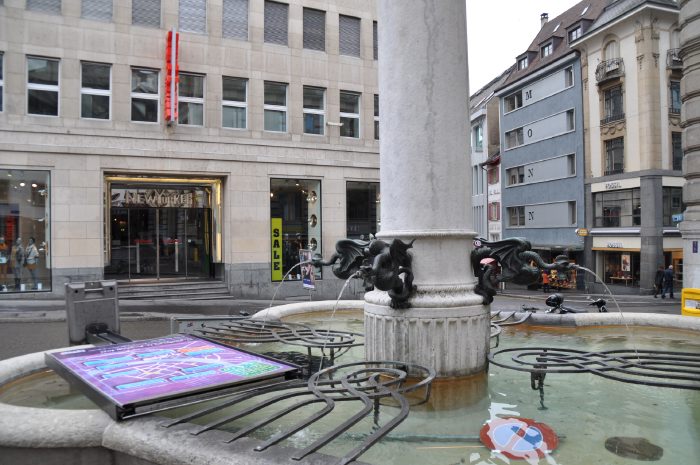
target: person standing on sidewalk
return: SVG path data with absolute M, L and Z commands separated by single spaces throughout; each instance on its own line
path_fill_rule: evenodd
M 654 284 L 654 298 L 657 298 L 658 293 L 662 293 L 663 287 L 664 274 L 665 274 L 664 270 L 663 265 L 659 265 L 659 266 L 655 275 Z
M 674 275 L 673 271 L 673 267 L 674 266 L 670 265 L 664 272 L 663 289 L 661 297 L 664 299 L 667 292 L 668 292 L 671 299 L 674 299 L 673 293 Z

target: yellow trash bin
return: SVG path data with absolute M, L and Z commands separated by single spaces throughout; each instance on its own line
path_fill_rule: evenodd
M 700 289 L 694 288 L 683 288 L 681 295 L 681 311 L 682 315 L 687 316 L 693 316 L 700 317 Z

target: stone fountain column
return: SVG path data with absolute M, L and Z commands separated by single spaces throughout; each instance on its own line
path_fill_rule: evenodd
M 466 19 L 465 0 L 378 0 L 379 82 L 381 109 L 380 166 L 382 209 L 381 230 L 377 237 L 386 241 L 396 238 L 408 241 L 415 239 L 413 253 L 413 269 L 417 291 L 406 310 L 393 310 L 387 293 L 375 290 L 365 295 L 366 357 L 373 360 L 403 360 L 435 368 L 441 377 L 469 375 L 485 370 L 490 328 L 488 308 L 474 292 L 475 281 L 469 259 L 476 233 L 471 228 L 471 197 Z
M 679 22 L 681 26 L 680 36 L 681 48 L 681 57 L 683 61 L 683 77 L 681 82 L 682 102 L 682 114 L 684 162 L 683 169 L 686 180 L 683 195 L 687 207 L 684 213 L 684 221 L 679 225 L 683 238 L 684 267 L 683 272 L 683 288 L 700 288 L 700 123 L 700 2 L 687 0 L 681 2 L 681 8 Z

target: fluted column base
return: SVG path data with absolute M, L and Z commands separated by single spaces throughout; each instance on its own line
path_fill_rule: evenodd
M 431 308 L 411 308 L 403 310 L 392 309 L 388 304 L 388 296 L 383 300 L 381 291 L 372 291 L 366 295 L 365 310 L 365 352 L 367 360 L 393 360 L 404 361 L 434 368 L 439 377 L 456 377 L 474 374 L 485 370 L 489 345 L 490 325 L 489 307 L 481 304 L 456 306 L 435 306 Z

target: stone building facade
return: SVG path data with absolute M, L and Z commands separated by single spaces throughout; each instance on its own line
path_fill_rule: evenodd
M 640 292 L 650 292 L 658 266 L 674 265 L 677 281 L 683 278 L 683 250 L 678 224 L 682 220 L 683 202 L 681 103 L 680 85 L 683 65 L 679 50 L 679 4 L 673 0 L 644 1 L 640 0 L 623 0 L 609 4 L 591 26 L 573 45 L 581 54 L 585 111 L 586 153 L 586 181 L 587 225 L 590 230 L 587 245 L 593 269 L 609 283 L 639 287 Z
M 265 0 L 99 0 L 6 0 L 0 4 L 0 234 L 8 247 L 0 247 L 0 279 L 6 291 L 32 296 L 39 291 L 61 296 L 66 282 L 113 278 L 123 281 L 178 279 L 223 279 L 236 297 L 268 298 L 286 274 L 279 297 L 303 294 L 298 271 L 299 249 L 329 255 L 337 238 L 369 236 L 379 227 L 378 91 L 376 6 L 373 0 L 293 0 L 276 2 Z M 30 235 L 37 246 L 38 258 L 33 270 L 24 267 L 14 274 L 10 244 L 19 241 L 27 252 Z M 178 49 L 179 84 L 171 88 L 167 58 L 168 34 L 174 28 L 179 34 Z M 335 297 L 341 284 L 328 273 L 316 276 L 318 298 Z M 179 91 L 178 106 L 168 106 L 174 90 Z

